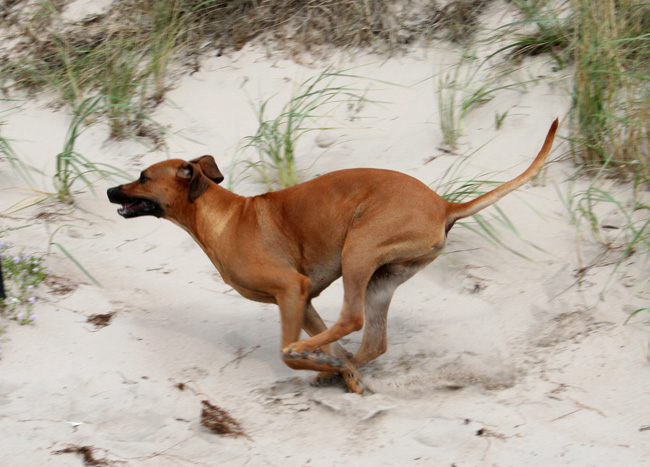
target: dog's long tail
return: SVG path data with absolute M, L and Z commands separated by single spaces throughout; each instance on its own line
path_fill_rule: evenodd
M 503 184 L 493 190 L 478 197 L 471 201 L 464 203 L 449 203 L 447 210 L 447 230 L 449 230 L 455 221 L 471 216 L 483 209 L 495 203 L 504 196 L 520 187 L 529 181 L 542 167 L 550 151 L 558 125 L 558 119 L 555 119 L 551 126 L 541 149 L 537 156 L 530 166 L 520 175 L 514 179 Z

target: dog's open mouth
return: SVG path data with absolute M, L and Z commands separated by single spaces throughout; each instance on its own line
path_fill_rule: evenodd
M 151 201 L 142 199 L 137 199 L 135 200 L 131 200 L 122 203 L 122 207 L 117 210 L 118 214 L 126 218 L 135 217 L 145 215 L 154 215 L 160 210 L 157 204 Z
M 150 215 L 158 217 L 162 217 L 162 210 L 160 206 L 156 201 L 142 197 L 131 197 L 125 193 L 122 186 L 107 189 L 107 195 L 111 203 L 118 204 L 122 206 L 117 210 L 118 214 L 125 218 L 129 218 Z

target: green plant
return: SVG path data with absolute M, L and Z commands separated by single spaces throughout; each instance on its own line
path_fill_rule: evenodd
M 168 3 L 184 3 L 171 0 L 150 4 L 142 0 L 129 4 L 123 4 L 100 18 L 99 24 L 91 28 L 75 25 L 61 26 L 57 9 L 44 8 L 24 19 L 25 35 L 33 36 L 32 29 L 38 25 L 44 32 L 28 53 L 17 54 L 18 59 L 9 61 L 3 68 L 4 74 L 13 78 L 15 85 L 36 90 L 54 90 L 73 108 L 79 107 L 89 94 L 104 96 L 105 111 L 111 120 L 112 137 L 124 137 L 136 130 L 147 98 L 152 94 L 150 84 L 158 85 L 161 79 L 159 75 L 167 69 L 160 64 L 161 50 L 170 49 L 157 32 L 163 27 L 157 19 L 167 8 Z M 153 67 L 152 61 L 156 56 L 159 64 Z M 124 9 L 123 16 L 116 13 Z M 160 100 L 161 94 L 156 94 L 156 99 Z M 156 86 L 154 94 L 160 90 Z M 147 8 L 141 8 L 146 3 Z
M 459 137 L 463 134 L 465 118 L 471 110 L 493 99 L 498 91 L 516 88 L 524 85 L 531 81 L 501 84 L 506 77 L 516 70 L 496 70 L 491 72 L 483 69 L 484 61 L 478 65 L 475 55 L 464 55 L 458 62 L 445 72 L 438 75 L 437 101 L 441 129 L 445 143 L 453 149 L 457 149 Z
M 572 61 L 572 46 L 575 34 L 571 15 L 564 15 L 565 4 L 557 5 L 548 0 L 508 0 L 523 14 L 524 20 L 509 23 L 500 27 L 496 30 L 515 30 L 513 41 L 495 52 L 489 57 L 508 51 L 511 58 L 515 59 L 548 53 L 557 61 L 560 68 L 564 68 L 567 62 Z M 518 32 L 519 28 L 533 28 L 535 32 Z
M 648 124 L 650 117 L 650 34 L 647 29 L 650 22 L 650 3 L 633 0 L 606 0 L 595 2 L 588 0 L 570 0 L 568 7 L 548 0 L 510 0 L 524 15 L 525 20 L 503 26 L 503 28 L 515 28 L 534 24 L 537 32 L 515 35 L 515 41 L 497 51 L 493 55 L 509 50 L 516 56 L 550 52 L 562 66 L 569 61 L 574 65 L 574 77 L 570 143 L 577 162 L 588 166 L 600 166 L 605 164 L 619 173 L 635 173 L 639 170 L 646 175 L 650 172 L 650 128 Z M 560 8 L 569 8 L 568 13 Z
M 152 76 L 154 92 L 154 98 L 158 100 L 162 99 L 166 86 L 166 79 L 167 71 L 185 31 L 189 26 L 190 19 L 195 10 L 203 5 L 211 3 L 210 1 L 204 1 L 195 6 L 193 4 L 187 13 L 183 8 L 192 3 L 181 0 L 169 0 L 160 3 L 159 8 L 154 8 L 148 51 L 149 62 L 146 72 Z
M 195 69 L 200 67 L 198 58 L 203 51 L 237 50 L 259 36 L 272 39 L 274 47 L 287 49 L 291 52 L 308 51 L 324 46 L 333 46 L 354 49 L 365 47 L 385 52 L 403 49 L 420 38 L 439 36 L 440 31 L 447 31 L 453 40 L 466 41 L 477 28 L 479 14 L 489 4 L 490 0 L 462 0 L 443 5 L 430 1 L 422 8 L 407 7 L 399 0 L 358 2 L 334 0 L 303 2 L 283 0 L 250 1 L 188 0 L 139 0 L 114 2 L 101 14 L 74 24 L 64 21 L 61 13 L 67 2 L 63 0 L 40 0 L 27 8 L 5 8 L 1 20 L 14 24 L 18 34 L 26 38 L 0 64 L 0 75 L 6 78 L 5 82 L 34 91 L 53 90 L 74 108 L 89 94 L 98 93 L 119 98 L 119 102 L 141 108 L 140 104 L 121 97 L 115 87 L 128 88 L 129 83 L 139 90 L 131 96 L 154 104 L 161 100 L 166 90 L 166 80 L 170 64 L 175 61 Z
M 585 189 L 581 190 L 575 190 L 575 183 L 569 183 L 566 195 L 558 192 L 575 225 L 580 228 L 585 222 L 595 239 L 602 244 L 605 248 L 620 251 L 614 266 L 613 273 L 617 271 L 625 259 L 635 253 L 645 257 L 646 261 L 650 260 L 650 200 L 642 188 L 650 181 L 649 177 L 644 177 L 638 172 L 633 183 L 617 183 L 606 179 L 608 172 L 607 162 L 594 175 Z M 610 216 L 615 214 L 620 220 L 614 225 L 603 224 L 604 215 Z M 605 230 L 619 232 L 617 236 L 603 234 Z M 650 280 L 650 276 L 644 280 Z
M 75 145 L 81 134 L 93 125 L 104 122 L 109 123 L 119 122 L 121 118 L 120 111 L 125 110 L 136 112 L 138 110 L 122 103 L 103 103 L 108 97 L 100 94 L 84 100 L 75 110 L 74 115 L 65 137 L 63 149 L 56 157 L 55 173 L 53 177 L 54 185 L 58 197 L 62 202 L 72 203 L 72 187 L 79 179 L 92 190 L 92 183 L 91 176 L 106 177 L 121 176 L 126 179 L 130 178 L 128 174 L 107 164 L 91 161 L 75 150 Z M 118 115 L 111 118 L 110 113 Z M 148 118 L 144 114 L 142 118 Z
M 650 93 L 648 73 L 650 69 L 650 35 L 647 28 L 647 23 L 650 17 L 650 3 L 641 4 L 632 0 L 605 0 L 595 3 L 584 0 L 573 0 L 575 28 L 578 36 L 575 52 L 575 82 L 573 95 L 572 138 L 574 151 L 580 161 L 588 165 L 606 165 L 635 173 L 639 167 L 647 174 L 650 169 L 650 131 L 648 124 L 650 113 Z
M 650 307 L 645 307 L 636 310 L 631 313 L 625 321 L 624 324 L 626 324 L 635 316 L 643 312 L 650 312 Z
M 255 135 L 246 138 L 242 149 L 253 148 L 257 153 L 257 160 L 253 162 L 248 161 L 245 169 L 255 168 L 263 184 L 270 190 L 292 186 L 300 182 L 300 177 L 295 152 L 297 144 L 306 133 L 316 130 L 325 130 L 330 128 L 317 126 L 313 123 L 326 116 L 326 112 L 337 105 L 352 100 L 356 102 L 369 102 L 366 97 L 348 85 L 336 85 L 335 80 L 344 77 L 353 77 L 344 71 L 333 71 L 329 67 L 316 76 L 307 79 L 295 89 L 291 97 L 274 118 L 268 119 L 266 114 L 270 99 L 262 102 L 256 112 L 259 126 Z
M 460 115 L 460 100 L 459 91 L 456 84 L 459 76 L 460 67 L 458 64 L 454 69 L 454 75 L 439 75 L 437 96 L 438 110 L 440 121 L 440 126 L 445 143 L 454 150 L 458 145 L 458 140 L 461 135 L 462 129 L 462 121 Z
M 143 102 L 146 88 L 143 83 L 144 79 L 139 68 L 142 57 L 141 52 L 127 50 L 116 50 L 114 55 L 108 56 L 102 71 L 104 75 L 99 87 L 101 99 L 95 104 L 96 108 L 91 111 L 98 116 L 105 113 L 106 121 L 111 127 L 111 137 L 120 139 L 128 136 L 142 118 L 143 112 Z
M 495 112 L 495 126 L 497 130 L 500 129 L 503 123 L 509 112 L 510 111 L 504 111 L 506 112 L 498 113 L 500 112 Z

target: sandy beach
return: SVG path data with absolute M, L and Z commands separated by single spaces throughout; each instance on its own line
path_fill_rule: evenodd
M 14 249 L 44 256 L 51 276 L 38 290 L 35 323 L 23 326 L 9 321 L 0 361 L 0 466 L 84 466 L 82 447 L 89 447 L 97 465 L 158 466 L 351 466 L 355 465 L 500 466 L 638 466 L 650 464 L 650 366 L 647 359 L 650 322 L 646 312 L 623 324 L 630 313 L 649 304 L 648 264 L 633 254 L 614 271 L 619 252 L 603 250 L 586 229 L 575 226 L 562 198 L 588 181 L 569 181 L 575 171 L 566 140 L 571 99 L 567 71 L 554 71 L 548 60 L 530 57 L 520 71 L 523 77 L 545 77 L 505 91 L 468 113 L 457 151 L 447 150 L 440 131 L 435 78 L 457 60 L 457 52 L 445 45 L 417 47 L 389 58 L 368 53 L 333 53 L 326 58 L 292 57 L 252 44 L 230 54 L 205 56 L 197 72 L 178 71 L 165 98 L 150 116 L 166 129 L 167 151 L 133 140 L 111 141 L 106 124 L 89 127 L 79 138 L 76 149 L 87 158 L 121 168 L 135 179 L 146 166 L 169 157 L 187 159 L 211 153 L 235 192 L 252 196 L 266 190 L 239 160 L 255 156 L 240 150 L 243 138 L 256 132 L 255 104 L 269 99 L 269 115 L 277 111 L 300 83 L 330 66 L 355 76 L 337 78 L 369 99 L 339 103 L 320 122 L 299 141 L 298 162 L 303 180 L 331 171 L 354 167 L 380 167 L 407 173 L 436 189 L 446 171 L 468 155 L 458 175 L 467 179 L 489 173 L 492 180 L 507 181 L 523 171 L 537 154 L 552 120 L 560 117 L 560 130 L 548 163 L 539 178 L 498 203 L 520 233 L 500 229 L 502 240 L 518 255 L 473 232 L 471 218 L 451 231 L 446 253 L 396 291 L 388 318 L 389 351 L 360 371 L 371 392 L 363 396 L 346 393 L 342 387 L 311 387 L 312 374 L 290 370 L 280 359 L 280 328 L 277 307 L 245 300 L 223 282 L 214 267 L 188 234 L 169 222 L 151 217 L 124 221 L 105 197 L 106 189 L 123 181 L 98 180 L 91 190 L 78 184 L 73 208 L 51 200 L 30 204 L 52 191 L 53 158 L 61 149 L 72 116 L 67 108 L 53 108 L 51 95 L 17 96 L 0 102 L 3 130 L 20 158 L 39 171 L 29 188 L 5 160 L 0 160 L 0 221 L 3 228 L 28 227 L 3 234 Z M 206 400 L 224 410 L 241 425 L 244 436 L 219 436 L 201 425 L 201 402 Z M 342 286 L 338 280 L 314 302 L 329 325 L 340 313 Z M 95 284 L 51 242 L 60 243 L 102 286 Z M 88 321 L 88 317 L 109 314 L 112 319 L 102 327 Z M 344 340 L 352 350 L 360 344 L 360 332 Z M 509 112 L 498 130 L 494 114 Z M 621 221 L 614 210 L 603 214 L 613 223 Z M 494 220 L 498 213 L 491 207 L 484 216 Z

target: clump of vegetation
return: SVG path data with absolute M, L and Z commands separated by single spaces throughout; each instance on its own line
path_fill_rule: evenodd
M 5 297 L 0 297 L 0 356 L 1 354 L 1 346 L 6 329 L 6 324 L 3 320 L 13 320 L 22 325 L 33 323 L 37 316 L 33 311 L 37 298 L 35 292 L 39 285 L 47 278 L 49 271 L 44 265 L 43 257 L 22 253 L 18 254 L 12 251 L 12 246 L 7 242 L 0 239 L 0 264 L 2 273 Z
M 478 27 L 478 22 L 480 15 L 491 2 L 488 0 L 457 0 L 448 2 L 446 4 L 438 6 L 437 2 L 431 2 L 430 6 L 432 13 L 432 22 L 437 26 L 436 30 L 441 29 L 445 34 L 443 37 L 454 42 L 466 44 L 470 42 L 474 39 L 474 34 Z
M 571 64 L 573 72 L 572 105 L 570 117 L 570 141 L 574 158 L 579 167 L 579 174 L 587 174 L 591 177 L 586 189 L 576 190 L 571 183 L 566 194 L 560 193 L 576 226 L 586 225 L 607 250 L 621 250 L 615 268 L 619 267 L 626 258 L 635 253 L 650 257 L 650 203 L 646 192 L 650 182 L 650 36 L 650 3 L 633 0 L 605 0 L 601 1 L 577 0 L 557 3 L 550 0 L 508 0 L 522 12 L 524 19 L 505 27 L 535 26 L 533 32 L 515 35 L 515 40 L 496 53 L 508 51 L 517 58 L 548 51 L 561 66 Z M 603 216 L 615 213 L 623 220 L 619 226 L 603 225 Z M 629 183 L 612 183 L 611 177 Z M 620 233 L 616 236 L 611 235 L 612 230 Z M 647 284 L 649 277 L 641 280 Z
M 69 104 L 76 106 L 91 92 L 106 95 L 107 103 L 130 105 L 142 111 L 160 101 L 168 85 L 168 68 L 175 59 L 195 69 L 199 69 L 198 55 L 205 50 L 227 51 L 240 48 L 254 39 L 264 39 L 292 53 L 332 46 L 349 48 L 368 47 L 385 52 L 394 51 L 425 37 L 448 34 L 455 40 L 468 40 L 476 29 L 478 15 L 491 0 L 455 0 L 440 7 L 436 1 L 423 8 L 396 0 L 360 2 L 332 0 L 301 2 L 290 0 L 272 0 L 261 2 L 210 0 L 116 0 L 107 11 L 71 25 L 63 19 L 66 1 L 43 0 L 27 8 L 25 0 L 18 0 L 4 6 L 0 20 L 14 24 L 13 36 L 18 42 L 0 61 L 1 73 L 15 86 L 35 90 L 54 90 Z M 108 111 L 119 111 L 115 106 Z
M 504 25 L 502 29 L 515 29 L 514 36 L 515 40 L 497 52 L 508 51 L 511 58 L 517 60 L 527 56 L 535 56 L 548 53 L 557 61 L 560 67 L 564 67 L 568 62 L 572 61 L 572 45 L 575 32 L 571 16 L 566 14 L 565 3 L 558 6 L 546 0 L 509 0 L 519 11 L 525 19 L 510 24 Z M 520 32 L 522 28 L 532 29 L 532 31 Z
M 622 176 L 640 174 L 645 180 L 650 172 L 650 124 L 650 37 L 650 3 L 633 0 L 606 0 L 595 2 L 588 0 L 572 0 L 558 9 L 557 3 L 549 0 L 510 0 L 522 13 L 524 20 L 504 26 L 514 28 L 531 25 L 535 27 L 535 32 L 515 35 L 516 40 L 496 52 L 510 51 L 516 58 L 546 52 L 551 53 L 561 65 L 571 64 L 574 70 L 573 99 L 571 117 L 571 142 L 576 162 L 589 168 L 606 166 Z
M 575 32 L 576 30 L 575 61 L 574 108 L 572 122 L 573 143 L 576 155 L 586 166 L 606 165 L 632 174 L 641 172 L 647 176 L 650 172 L 650 88 L 648 77 L 650 72 L 650 4 L 630 0 L 589 2 L 585 0 L 573 0 Z

